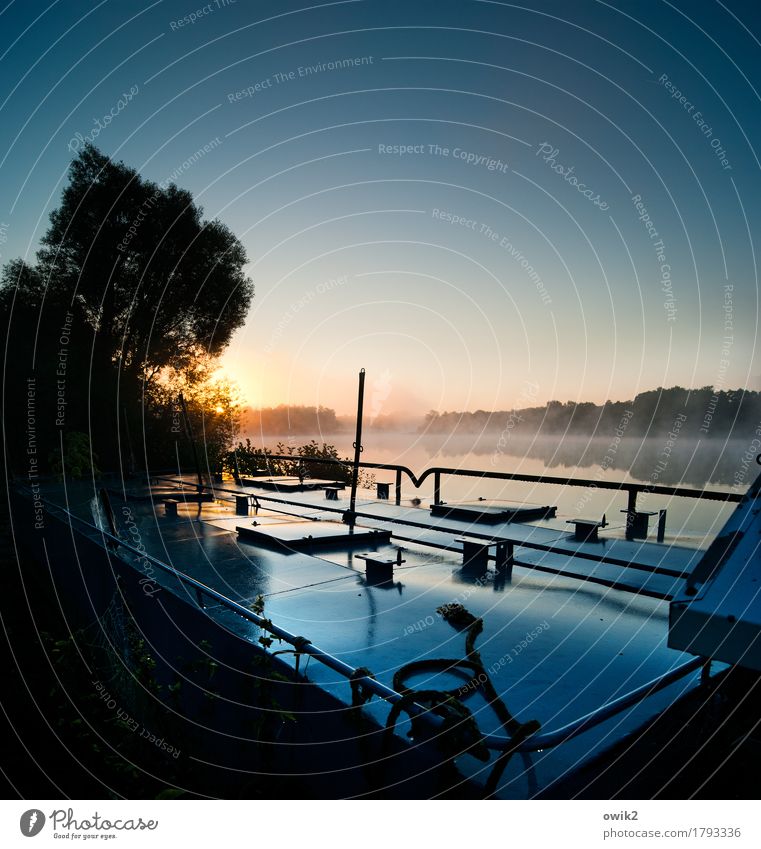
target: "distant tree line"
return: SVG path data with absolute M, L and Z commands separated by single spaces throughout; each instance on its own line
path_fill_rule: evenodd
M 504 411 L 446 412 L 429 411 L 420 426 L 420 432 L 436 434 L 513 433 L 517 434 L 608 436 L 616 434 L 629 437 L 656 436 L 673 430 L 677 421 L 681 437 L 710 438 L 743 437 L 752 433 L 761 420 L 761 393 L 749 390 L 716 390 L 710 386 L 692 390 L 676 386 L 668 389 L 660 388 L 640 393 L 632 401 L 606 402 L 600 405 L 589 402 L 551 401 L 545 405 Z
M 266 434 L 283 435 L 287 434 L 302 435 L 312 435 L 322 433 L 337 433 L 346 429 L 338 420 L 335 410 L 322 406 L 310 406 L 281 404 L 275 407 L 247 408 L 243 414 L 241 423 L 242 431 L 253 434 Z

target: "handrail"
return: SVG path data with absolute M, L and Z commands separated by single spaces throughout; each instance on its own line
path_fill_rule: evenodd
M 568 486 L 578 486 L 638 493 L 642 492 L 679 497 L 734 502 L 741 502 L 743 494 L 710 490 L 700 490 L 684 487 L 673 487 L 643 483 L 629 482 L 603 481 L 570 477 L 561 477 L 542 475 L 535 475 L 443 467 L 433 467 L 426 469 L 418 476 L 409 467 L 399 464 L 360 461 L 359 465 L 363 468 L 401 472 L 407 475 L 416 490 L 431 476 L 444 475 L 482 478 L 487 479 L 510 480 Z M 289 455 L 262 454 L 263 461 L 276 460 L 328 464 L 346 466 L 346 462 L 336 458 L 329 458 Z
M 499 538 L 525 548 L 542 551 L 551 551 L 563 554 L 571 554 L 577 558 L 610 565 L 625 567 L 653 574 L 676 578 L 687 578 L 689 574 L 664 567 L 645 565 L 629 560 L 625 560 L 607 555 L 559 548 L 554 545 L 523 540 L 517 541 L 511 539 L 503 533 Z M 214 494 L 223 493 L 235 495 L 246 494 L 260 502 L 273 502 L 277 504 L 306 508 L 314 507 L 314 504 L 284 498 L 280 496 L 247 493 L 240 490 L 211 483 L 205 486 Z M 359 510 L 354 513 L 355 517 L 423 529 L 432 529 L 429 523 L 394 517 L 385 517 Z M 186 482 L 177 476 L 150 475 L 153 480 L 160 480 L 197 490 L 197 485 Z M 467 536 L 476 539 L 495 540 L 495 534 L 468 529 Z M 346 512 L 344 507 L 334 507 L 327 504 L 320 504 L 320 513 L 334 513 L 342 515 Z M 462 529 L 454 529 L 438 526 L 434 529 L 446 533 L 462 533 Z M 287 513 L 270 507 L 272 511 Z M 286 513 L 288 515 L 302 515 Z M 309 517 L 303 516 L 306 521 Z
M 662 689 L 701 667 L 710 667 L 710 661 L 702 657 L 696 657 L 691 660 L 618 698 L 611 701 L 559 729 L 530 737 L 519 747 L 517 751 L 535 751 L 556 746 L 605 721 L 630 706 Z
M 206 585 L 115 535 L 77 516 L 67 509 L 43 498 L 44 503 L 100 535 L 106 540 L 142 558 L 195 590 L 199 605 L 203 609 L 201 596 L 207 596 L 238 615 L 293 646 L 300 652 L 312 657 L 350 681 L 361 684 L 368 691 L 393 704 L 403 699 L 401 694 L 372 677 L 357 674 L 358 670 L 318 647 L 306 638 L 291 633 Z M 518 751 L 537 751 L 555 746 L 592 728 L 711 661 L 698 656 L 621 697 L 602 706 L 558 730 L 530 736 L 518 747 Z M 512 748 L 511 738 L 486 733 L 483 737 L 486 746 L 492 751 L 504 751 Z M 416 704 L 410 706 L 411 711 L 438 730 L 443 724 L 443 719 Z

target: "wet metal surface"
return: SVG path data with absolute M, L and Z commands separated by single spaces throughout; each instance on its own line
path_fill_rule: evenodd
M 430 510 L 431 516 L 440 516 L 487 524 L 493 524 L 515 522 L 524 522 L 555 517 L 556 508 L 549 506 L 537 506 L 525 507 L 484 500 L 451 504 L 443 502 L 439 504 L 432 504 Z
M 302 635 L 350 665 L 369 667 L 379 680 L 390 686 L 396 669 L 422 658 L 457 658 L 465 655 L 464 635 L 447 625 L 435 611 L 443 604 L 460 603 L 485 622 L 477 647 L 496 689 L 519 720 L 539 719 L 543 731 L 552 731 L 686 661 L 687 655 L 667 647 L 668 603 L 586 581 L 520 566 L 521 558 L 534 559 L 534 566 L 614 571 L 620 580 L 622 567 L 535 549 L 516 549 L 517 562 L 510 582 L 490 570 L 481 578 L 464 573 L 454 537 L 473 530 L 472 524 L 430 518 L 425 511 L 379 503 L 366 492 L 357 510 L 374 509 L 379 516 L 412 515 L 437 527 L 392 526 L 395 536 L 389 541 L 363 546 L 359 552 L 348 550 L 285 554 L 238 538 L 234 529 L 242 522 L 232 503 L 180 504 L 177 518 L 166 517 L 148 502 L 129 502 L 130 519 L 145 550 L 244 605 L 263 595 L 267 617 L 289 631 Z M 514 759 L 502 779 L 501 797 L 527 797 L 639 726 L 696 681 L 693 675 L 600 726 L 552 750 Z M 299 512 L 314 518 L 325 514 L 322 493 L 311 493 L 305 506 L 264 504 L 255 519 L 270 531 L 304 523 L 270 509 Z M 302 673 L 350 704 L 349 682 L 314 661 L 301 667 Z M 375 587 L 365 579 L 365 562 L 356 555 L 375 552 L 379 559 L 396 560 L 401 547 L 403 563 L 394 567 L 392 579 Z M 595 546 L 576 542 L 544 526 L 507 525 L 521 540 L 558 535 L 570 552 Z M 483 733 L 501 733 L 496 717 L 478 692 L 466 698 Z M 668 546 L 650 546 L 661 553 L 654 557 L 645 544 L 612 539 L 606 549 L 648 555 L 651 560 L 671 563 Z M 261 635 L 259 628 L 213 605 L 206 612 L 254 641 Z M 414 688 L 450 689 L 463 683 L 452 674 L 437 674 L 410 680 Z M 661 581 L 660 589 L 672 589 L 677 578 L 627 569 L 624 577 L 631 583 Z M 486 776 L 489 766 L 463 755 L 457 765 L 465 774 Z M 375 698 L 364 709 L 384 725 L 390 707 Z M 685 548 L 679 559 L 680 568 L 693 555 Z M 409 724 L 399 721 L 396 731 L 405 734 Z M 387 523 L 367 520 L 366 526 Z M 114 506 L 121 521 L 121 505 Z M 158 579 L 172 586 L 172 578 Z
M 285 552 L 308 551 L 319 548 L 325 549 L 330 548 L 354 547 L 388 541 L 391 535 L 390 531 L 362 528 L 352 528 L 342 523 L 327 521 L 265 521 L 252 520 L 236 525 L 235 529 L 241 540 L 254 544 L 259 544 Z

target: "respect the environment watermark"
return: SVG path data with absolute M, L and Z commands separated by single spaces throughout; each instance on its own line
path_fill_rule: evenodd
M 236 0 L 213 0 L 213 1 L 189 13 L 181 18 L 170 21 L 170 30 L 176 31 L 188 26 L 192 25 L 218 10 L 230 7 L 236 4 Z
M 277 86 L 305 78 L 325 73 L 356 68 L 373 64 L 373 56 L 361 56 L 359 57 L 346 57 L 324 62 L 320 62 L 313 65 L 304 65 L 289 69 L 284 69 L 234 92 L 230 92 L 225 96 L 230 104 L 253 97 Z
M 543 304 L 549 307 L 552 303 L 552 299 L 544 283 L 542 278 L 520 249 L 513 245 L 512 241 L 506 236 L 501 234 L 488 224 L 450 211 L 437 208 L 433 208 L 431 214 L 433 218 L 456 227 L 472 230 L 497 245 L 504 250 L 520 265 L 534 285 Z

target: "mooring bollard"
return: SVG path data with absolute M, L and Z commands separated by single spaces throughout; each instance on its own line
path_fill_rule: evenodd
M 512 571 L 514 563 L 514 544 L 510 541 L 499 541 L 497 545 L 495 558 L 496 562 L 496 569 L 498 574 L 508 581 L 512 580 Z

